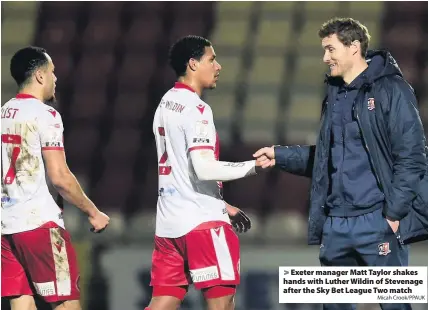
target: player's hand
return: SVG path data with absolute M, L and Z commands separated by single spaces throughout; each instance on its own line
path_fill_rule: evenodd
M 265 170 L 267 169 L 275 166 L 275 159 L 269 159 L 266 155 L 262 155 L 256 159 L 256 168 L 262 169 Z
M 275 155 L 274 148 L 273 146 L 271 147 L 265 147 L 259 150 L 252 155 L 256 158 L 256 167 L 259 167 L 263 169 L 271 168 L 271 167 L 275 166 Z
M 396 233 L 398 231 L 399 225 L 399 221 L 394 221 L 387 219 L 387 221 L 393 232 Z
M 100 211 L 99 211 L 93 215 L 88 217 L 89 221 L 92 226 L 91 231 L 95 233 L 100 233 L 105 230 L 106 227 L 108 226 L 110 219 L 106 214 Z
M 236 207 L 234 207 L 226 203 L 226 207 L 231 223 L 235 230 L 239 233 L 246 232 L 250 229 L 251 229 L 251 221 L 250 219 L 243 211 Z

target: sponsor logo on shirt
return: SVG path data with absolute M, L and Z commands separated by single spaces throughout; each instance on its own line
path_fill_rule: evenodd
M 193 141 L 193 143 L 210 143 L 210 140 L 207 138 L 194 138 Z
M 45 145 L 47 147 L 61 147 L 61 142 L 46 142 Z
M 208 124 L 206 124 L 202 121 L 197 121 L 195 125 L 195 134 L 199 137 L 207 137 L 208 135 L 209 129 Z
M 3 196 L 1 199 L 1 204 L 3 208 L 7 208 L 12 206 L 15 205 L 18 201 L 18 200 L 7 196 Z
M 51 109 L 47 111 L 52 114 L 53 117 L 56 117 L 56 113 L 57 113 L 55 110 Z
M 199 104 L 196 108 L 198 109 L 201 114 L 203 114 L 205 109 L 205 106 L 201 104 Z
M 171 196 L 173 195 L 178 191 L 174 188 L 167 188 L 161 187 L 163 188 L 160 188 L 158 192 L 158 196 Z

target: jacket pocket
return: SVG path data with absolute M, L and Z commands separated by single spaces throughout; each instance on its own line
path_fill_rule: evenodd
M 426 186 L 428 186 L 428 180 L 426 176 L 425 179 L 420 183 L 426 183 L 422 186 L 425 186 L 418 195 L 413 202 L 412 208 L 406 217 L 401 220 L 400 224 L 400 228 L 401 238 L 404 244 L 408 244 L 426 240 L 428 240 L 428 195 Z

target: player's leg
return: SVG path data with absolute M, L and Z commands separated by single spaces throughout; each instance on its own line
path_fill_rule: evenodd
M 380 209 L 371 213 L 358 217 L 359 222 L 356 228 L 357 233 L 359 232 L 362 237 L 358 241 L 357 251 L 361 256 L 365 266 L 408 266 L 409 256 L 408 246 L 401 244 L 392 230 L 382 213 L 382 209 Z M 402 304 L 379 304 L 383 310 L 411 310 L 411 304 Z
M 79 310 L 83 309 L 81 308 L 79 300 L 68 300 L 68 301 L 53 303 L 51 303 L 51 306 L 53 310 Z
M 17 253 L 25 266 L 36 293 L 46 302 L 51 304 L 53 309 L 80 310 L 79 299 L 80 299 L 79 280 L 79 272 L 77 264 L 77 257 L 68 232 L 53 223 L 49 223 L 39 228 L 31 231 L 15 234 L 13 238 Z
M 10 304 L 11 310 L 37 310 L 34 299 L 34 297 L 29 295 L 21 295 L 23 296 L 7 298 L 10 300 Z
M 23 267 L 16 256 L 13 245 L 12 236 L 1 236 L 1 297 L 6 298 L 10 301 L 11 309 L 14 310 L 32 310 L 36 309 L 33 293 L 30 283 Z
M 236 286 L 231 285 L 229 286 L 216 286 L 208 288 L 202 290 L 204 297 L 207 303 L 207 310 L 235 310 L 235 300 Z
M 181 287 L 167 287 L 155 286 L 153 290 L 153 295 L 149 305 L 145 310 L 178 310 L 187 292 L 187 286 Z
M 352 231 L 354 228 L 353 218 L 331 217 L 327 217 L 326 221 L 323 227 L 322 243 L 320 247 L 319 259 L 321 266 L 357 266 L 359 265 L 357 253 L 354 250 L 352 246 Z M 323 304 L 323 310 L 353 310 L 357 309 L 356 304 Z
M 207 304 L 209 310 L 230 310 L 234 309 L 234 299 L 236 287 L 240 282 L 240 249 L 239 240 L 231 225 L 226 225 L 219 227 L 201 230 L 195 230 L 186 235 L 186 243 L 190 275 L 194 284 L 196 289 L 201 289 Z
M 187 292 L 189 281 L 186 274 L 185 249 L 185 241 L 184 237 L 172 239 L 170 238 L 163 238 L 155 236 L 155 243 L 152 257 L 151 284 L 153 288 L 152 298 L 149 305 L 146 310 L 175 310 L 179 308 Z

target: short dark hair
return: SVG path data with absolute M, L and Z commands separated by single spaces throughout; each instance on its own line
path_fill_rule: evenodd
M 35 71 L 40 68 L 48 64 L 48 59 L 46 56 L 46 50 L 39 47 L 30 46 L 21 49 L 16 52 L 12 58 L 10 64 L 10 71 L 12 76 L 16 82 L 19 88 L 21 88 L 26 85 Z
M 193 58 L 197 60 L 201 59 L 205 52 L 205 47 L 209 47 L 212 46 L 211 42 L 205 38 L 199 36 L 189 35 L 179 39 L 176 43 L 174 43 L 170 50 L 169 57 L 169 63 L 175 72 L 178 77 L 184 76 L 186 73 L 187 66 L 190 59 Z
M 336 34 L 340 42 L 346 46 L 350 46 L 353 41 L 358 40 L 361 45 L 361 56 L 364 58 L 366 55 L 368 49 L 371 36 L 368 31 L 367 27 L 358 21 L 351 18 L 333 18 L 323 24 L 321 28 L 318 33 L 319 37 L 322 39 L 331 35 Z

